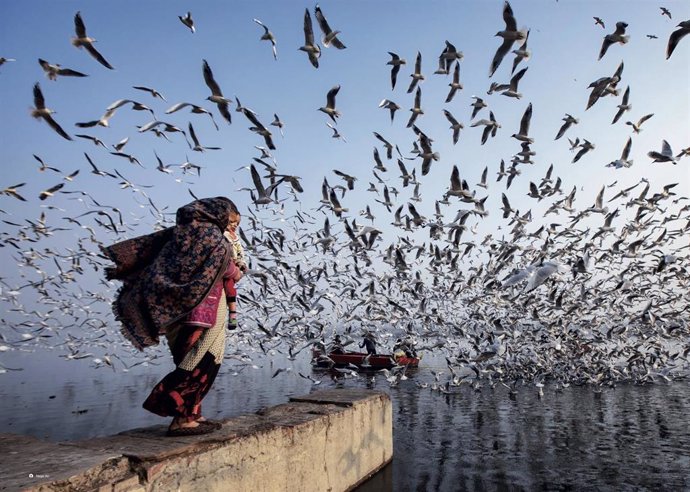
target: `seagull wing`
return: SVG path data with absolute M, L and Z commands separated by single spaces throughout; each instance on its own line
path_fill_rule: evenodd
M 211 91 L 213 95 L 219 96 L 223 95 L 221 90 L 219 86 L 213 77 L 213 73 L 207 61 L 204 58 L 203 63 L 203 73 L 205 82 Z
M 98 52 L 94 46 L 90 43 L 85 45 L 86 49 L 92 57 L 93 57 L 100 63 L 107 68 L 113 70 L 114 68 L 103 56 L 100 52 Z

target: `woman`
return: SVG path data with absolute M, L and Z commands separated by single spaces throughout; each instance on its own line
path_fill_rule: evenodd
M 140 350 L 158 343 L 160 334 L 166 335 L 176 368 L 159 382 L 144 403 L 144 408 L 160 416 L 172 416 L 173 420 L 168 430 L 168 436 L 179 436 L 205 434 L 217 429 L 219 425 L 201 416 L 201 402 L 213 383 L 223 358 L 227 309 L 225 285 L 241 279 L 242 273 L 234 262 L 233 249 L 223 234 L 229 225 L 231 215 L 239 213 L 233 202 L 224 197 L 198 200 L 178 209 L 175 226 L 155 233 L 124 241 L 102 250 L 116 266 L 105 270 L 107 278 L 121 280 L 123 284 L 113 304 L 114 315 L 122 324 L 122 333 Z

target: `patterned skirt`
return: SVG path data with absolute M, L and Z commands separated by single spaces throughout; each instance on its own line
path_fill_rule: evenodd
M 226 336 L 227 305 L 225 299 L 225 295 L 221 295 L 215 325 L 211 328 L 205 328 L 188 325 L 182 323 L 169 330 L 166 334 L 176 368 L 156 385 L 142 406 L 147 410 L 163 417 L 178 417 L 190 422 L 201 417 L 201 402 L 213 384 L 223 359 Z

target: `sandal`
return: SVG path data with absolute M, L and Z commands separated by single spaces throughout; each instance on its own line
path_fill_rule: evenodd
M 199 426 L 193 427 L 181 427 L 174 429 L 168 429 L 166 436 L 169 437 L 179 437 L 192 436 L 208 434 L 213 432 L 218 429 L 214 426 L 208 425 L 204 425 L 203 426 L 201 422 Z

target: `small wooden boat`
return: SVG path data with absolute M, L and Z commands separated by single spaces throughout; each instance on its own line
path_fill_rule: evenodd
M 416 357 L 396 356 L 389 354 L 378 354 L 369 356 L 368 354 L 355 352 L 335 353 L 331 352 L 326 355 L 316 349 L 313 353 L 312 364 L 317 367 L 330 367 L 334 365 L 338 367 L 353 365 L 361 369 L 379 369 L 390 368 L 394 366 L 400 366 L 417 367 L 421 358 Z

